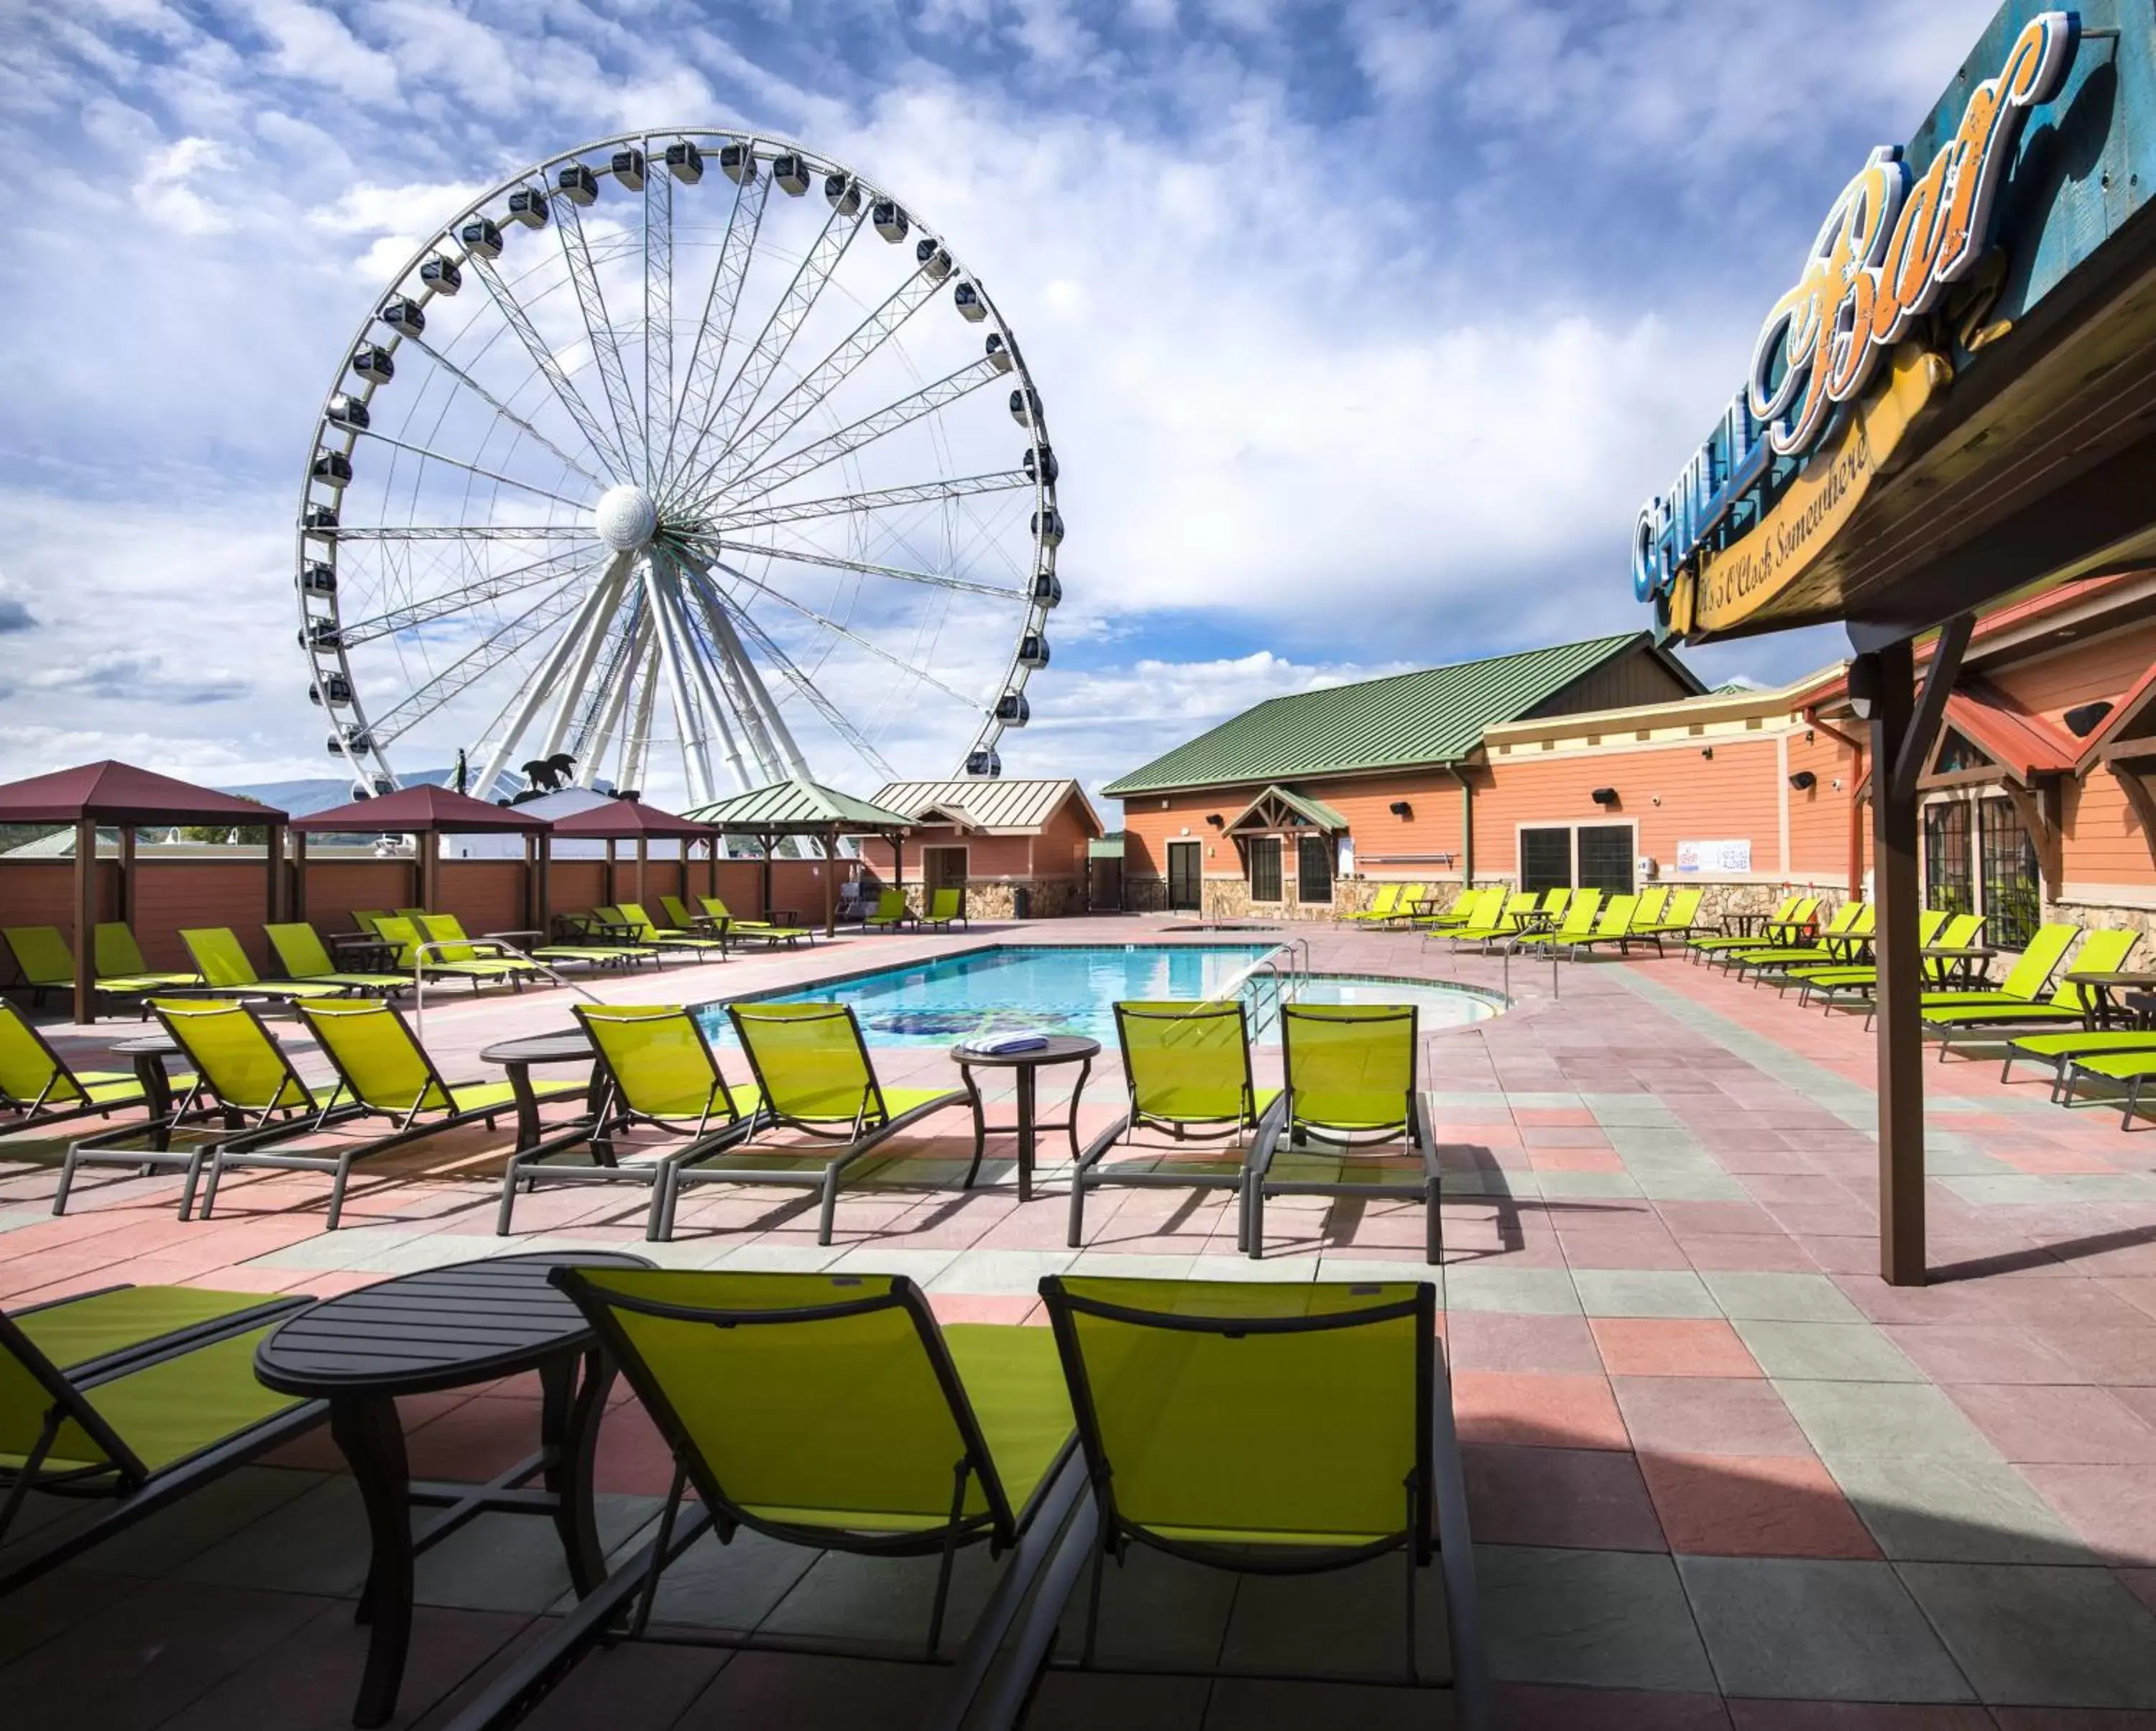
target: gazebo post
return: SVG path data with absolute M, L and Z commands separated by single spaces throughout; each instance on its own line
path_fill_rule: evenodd
M 284 922 L 286 897 L 284 850 L 285 829 L 281 824 L 271 823 L 265 828 L 266 923 L 275 925 Z M 123 861 L 132 850 L 123 839 Z M 124 839 L 131 832 L 123 831 Z
M 835 937 L 835 910 L 836 830 L 833 828 L 824 834 L 821 838 L 825 865 L 824 893 L 827 940 Z
M 133 931 L 137 920 L 137 829 L 133 824 L 123 824 L 119 830 L 119 918 Z
M 306 892 L 307 837 L 304 832 L 290 830 L 292 901 L 291 917 L 295 922 L 305 922 L 310 917 Z
M 646 836 L 639 834 L 635 842 L 636 886 L 639 905 L 648 906 L 647 873 L 649 860 L 649 841 Z
M 770 917 L 773 905 L 773 852 L 776 838 L 773 834 L 764 833 L 757 835 L 762 856 L 761 890 L 762 907 L 759 917 L 767 921 Z
M 74 948 L 74 1020 L 85 1025 L 95 1021 L 95 972 L 94 932 L 98 911 L 95 880 L 97 825 L 94 818 L 85 815 L 78 820 L 76 839 L 76 912 Z
M 606 905 L 611 907 L 618 906 L 617 873 L 617 839 L 610 837 L 604 840 L 605 859 L 604 882 Z
M 439 913 L 439 838 L 436 832 L 430 829 L 420 833 L 418 838 L 420 887 L 419 906 L 429 913 Z

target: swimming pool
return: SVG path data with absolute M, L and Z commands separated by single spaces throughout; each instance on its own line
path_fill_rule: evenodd
M 993 1033 L 1034 1029 L 1085 1035 L 1111 1045 L 1116 1038 L 1111 1004 L 1120 999 L 1199 999 L 1219 994 L 1276 945 L 1264 943 L 1106 946 L 1010 945 L 894 968 L 796 990 L 753 995 L 757 1002 L 839 1001 L 851 1004 L 871 1045 L 942 1046 Z M 1298 984 L 1297 996 L 1313 1002 L 1415 1002 L 1425 1028 L 1460 1025 L 1497 1014 L 1502 1003 L 1489 994 L 1439 985 L 1354 976 L 1316 976 Z M 732 1030 L 721 1006 L 701 1007 L 698 1015 L 714 1040 L 731 1041 Z

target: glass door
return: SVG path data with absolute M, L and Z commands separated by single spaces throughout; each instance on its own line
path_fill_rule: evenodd
M 1174 841 L 1168 844 L 1168 906 L 1170 912 L 1201 911 L 1202 905 L 1200 886 L 1200 844 L 1194 841 Z

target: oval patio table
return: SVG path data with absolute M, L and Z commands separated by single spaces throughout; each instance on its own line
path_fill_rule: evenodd
M 2068 983 L 2089 988 L 2094 999 L 2092 1021 L 2099 1027 L 2109 1027 L 2118 1023 L 2133 1024 L 2146 1015 L 2141 1006 L 2145 994 L 2156 989 L 2156 970 L 2076 971 L 2070 969 L 2065 977 Z M 2116 992 L 2128 994 L 2126 1005 L 2122 1006 L 2112 995 Z
M 529 1077 L 533 1066 L 593 1061 L 596 1051 L 587 1033 L 578 1029 L 507 1040 L 482 1049 L 480 1061 L 502 1067 L 512 1089 L 518 1119 L 517 1152 L 535 1147 L 542 1138 L 538 1103 Z M 588 1097 L 588 1109 L 595 1117 L 603 1104 L 603 1085 L 595 1068 Z
M 962 1044 L 951 1049 L 970 1100 L 974 1124 L 974 1153 L 963 1188 L 971 1189 L 979 1171 L 988 1133 L 1016 1133 L 1019 1200 L 1029 1201 L 1038 1128 L 1065 1129 L 1070 1136 L 1074 1163 L 1079 1153 L 1076 1128 L 1079 1102 L 1094 1058 L 1101 1051 L 1101 1043 L 1085 1035 L 1048 1035 L 1042 1045 L 1002 1054 Z M 1070 1095 L 1067 1117 L 1041 1125 L 1037 1117 L 1037 1075 L 1041 1067 L 1074 1062 L 1081 1066 Z M 1015 1071 L 1016 1122 L 1009 1126 L 987 1123 L 983 1097 L 973 1073 L 977 1067 Z
M 592 1459 L 613 1371 L 581 1311 L 547 1280 L 554 1266 L 649 1268 L 652 1264 L 632 1254 L 571 1252 L 536 1253 L 469 1262 L 393 1278 L 316 1304 L 280 1324 L 257 1348 L 255 1373 L 273 1390 L 329 1401 L 331 1432 L 352 1468 L 367 1511 L 372 1554 L 357 1617 L 372 1626 L 353 1723 L 376 1728 L 393 1718 L 409 1644 L 416 1556 L 485 1511 L 548 1515 L 554 1522 L 580 1598 L 603 1581 L 606 1568 L 593 1501 Z M 468 1386 L 536 1370 L 542 1384 L 539 1449 L 485 1483 L 411 1480 L 397 1397 Z M 445 1510 L 422 1532 L 413 1533 L 413 1504 Z

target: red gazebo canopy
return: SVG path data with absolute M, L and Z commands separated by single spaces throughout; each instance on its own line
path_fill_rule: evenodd
M 594 806 L 553 820 L 551 833 L 559 838 L 592 840 L 685 839 L 693 840 L 714 839 L 717 833 L 711 825 L 634 800 L 615 799 L 603 806 Z
M 293 820 L 290 827 L 298 834 L 465 834 L 493 832 L 542 832 L 552 828 L 547 820 L 509 807 L 498 806 L 437 785 L 417 785 L 376 798 L 357 801 Z
M 24 824 L 92 822 L 118 825 L 242 823 L 258 824 L 286 823 L 286 812 L 121 763 L 106 760 L 0 785 L 0 822 Z

